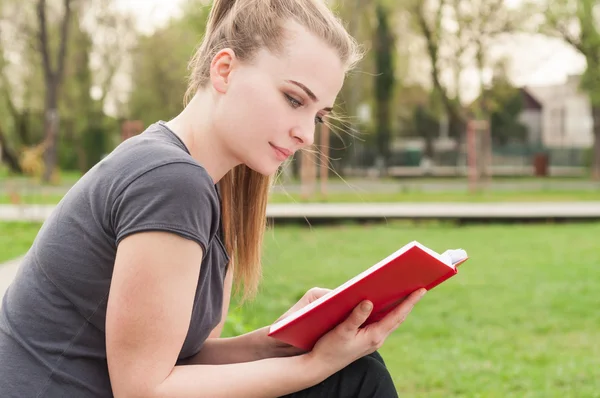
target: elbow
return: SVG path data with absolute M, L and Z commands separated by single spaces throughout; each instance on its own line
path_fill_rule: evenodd
M 146 382 L 143 380 L 121 380 L 116 383 L 112 382 L 112 392 L 114 398 L 165 398 L 165 395 L 160 392 L 159 386 Z
M 116 388 L 113 387 L 113 397 L 116 398 L 159 398 L 158 394 L 152 389 L 137 389 L 133 387 L 129 388 L 126 387 Z

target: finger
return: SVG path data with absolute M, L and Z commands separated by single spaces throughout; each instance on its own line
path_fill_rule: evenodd
M 372 302 L 368 301 L 363 301 L 353 309 L 352 313 L 348 317 L 340 326 L 342 326 L 344 330 L 348 331 L 353 332 L 357 331 L 360 327 L 368 318 L 373 308 Z
M 328 293 L 331 292 L 331 289 L 328 289 L 315 287 L 309 290 L 308 299 L 308 303 L 310 303 L 318 299 Z
M 382 328 L 387 331 L 391 331 L 398 327 L 405 319 L 412 310 L 416 304 L 423 296 L 427 291 L 426 289 L 420 289 L 410 294 L 405 300 L 404 300 L 393 310 L 389 313 L 379 322 Z

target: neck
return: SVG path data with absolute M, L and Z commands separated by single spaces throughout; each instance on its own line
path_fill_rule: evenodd
M 207 90 L 204 91 L 200 90 L 192 99 L 183 111 L 177 116 L 166 124 L 184 143 L 188 149 L 192 157 L 205 168 L 215 184 L 219 182 L 222 177 L 239 163 L 227 150 L 224 146 L 221 140 L 218 139 L 219 135 L 215 128 L 213 119 L 214 99 L 211 98 L 211 93 Z

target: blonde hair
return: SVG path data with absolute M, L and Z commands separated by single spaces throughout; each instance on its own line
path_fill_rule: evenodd
M 190 75 L 188 89 L 186 93 L 186 102 L 209 82 L 211 61 L 218 52 L 225 48 L 231 48 L 241 61 L 250 61 L 260 48 L 266 48 L 276 54 L 284 50 L 286 37 L 283 22 L 289 20 L 295 21 L 324 42 L 337 52 L 348 72 L 361 58 L 358 45 L 345 29 L 340 21 L 325 4 L 323 0 L 215 0 L 209 16 L 204 39 L 190 62 Z M 266 209 L 272 178 L 265 176 L 241 164 L 229 172 L 218 182 L 222 197 L 222 215 L 225 240 L 225 245 L 234 263 L 234 278 L 238 292 L 243 285 L 244 299 L 255 295 L 261 276 L 261 249 L 266 223 Z

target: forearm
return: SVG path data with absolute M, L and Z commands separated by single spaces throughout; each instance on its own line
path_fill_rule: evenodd
M 206 340 L 200 352 L 188 359 L 182 362 L 182 364 L 191 365 L 204 365 L 208 364 L 217 365 L 230 364 L 248 362 L 279 356 L 274 354 L 270 348 L 264 344 L 264 337 L 260 334 L 266 334 L 266 329 L 258 329 L 258 330 L 239 336 L 227 338 L 212 338 Z
M 190 398 L 210 397 L 214 398 L 225 397 L 229 398 L 242 397 L 246 398 L 263 397 L 278 397 L 308 388 L 323 381 L 333 372 L 324 365 L 318 364 L 310 354 L 284 358 L 271 358 L 258 361 L 225 365 L 192 365 L 176 366 L 169 376 L 156 390 L 155 398 L 171 397 Z

